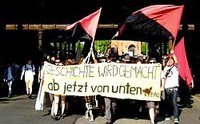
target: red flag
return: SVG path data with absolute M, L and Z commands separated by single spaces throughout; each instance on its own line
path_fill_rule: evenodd
M 178 6 L 174 5 L 152 5 L 147 7 L 146 7 L 134 12 L 127 18 L 125 22 L 114 36 L 113 38 L 116 37 L 120 37 L 124 38 L 128 37 L 133 38 L 137 36 L 135 35 L 140 35 L 141 37 L 150 36 L 155 37 L 155 36 L 159 38 L 161 36 L 166 38 L 167 40 L 169 36 L 172 36 L 174 40 L 176 39 L 178 30 L 179 29 L 180 21 L 181 19 L 184 6 L 182 5 Z
M 186 81 L 187 85 L 189 86 L 192 82 L 193 79 L 192 76 L 189 65 L 187 59 L 187 57 L 185 49 L 184 36 L 174 48 L 174 54 L 176 55 L 178 63 L 179 63 L 179 74 L 184 81 Z
M 79 22 L 82 27 L 86 32 L 86 33 L 92 37 L 92 39 L 93 41 L 96 33 L 96 31 L 98 24 L 101 12 L 101 7 L 100 9 L 93 13 L 89 15 L 74 23 L 66 27 L 65 30 L 70 30 L 74 28 Z

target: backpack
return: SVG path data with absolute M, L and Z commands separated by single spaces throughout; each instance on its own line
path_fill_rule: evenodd
M 12 65 L 11 68 L 12 75 L 14 78 L 14 80 L 17 76 L 17 73 L 18 69 L 14 66 L 16 65 Z
M 31 68 L 32 68 L 33 75 L 35 75 L 35 71 L 34 66 L 35 65 L 31 64 Z M 25 64 L 24 66 L 25 68 L 24 74 L 27 70 L 27 68 L 26 65 L 28 64 Z

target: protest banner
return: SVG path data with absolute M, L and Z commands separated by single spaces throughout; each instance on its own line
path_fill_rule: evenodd
M 45 92 L 56 94 L 60 94 L 80 96 L 100 95 L 109 97 L 113 97 L 123 99 L 130 99 L 147 100 L 160 101 L 160 90 L 161 68 L 161 64 L 157 63 L 158 64 L 133 64 L 111 63 L 85 64 L 77 65 L 62 66 L 58 66 L 45 62 L 44 69 L 44 77 L 43 88 Z

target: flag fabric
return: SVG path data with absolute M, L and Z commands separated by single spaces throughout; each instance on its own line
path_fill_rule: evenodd
M 101 12 L 101 8 L 99 9 L 93 13 L 87 16 L 76 22 L 72 24 L 67 26 L 65 29 L 66 31 L 71 30 L 73 30 L 79 23 L 81 26 L 87 34 L 91 37 L 92 37 L 92 40 L 94 40 L 96 32 L 96 28 L 97 29 L 100 16 Z
M 177 34 L 179 27 L 184 7 L 184 5 L 173 5 L 169 4 L 165 5 L 160 4 L 162 5 L 151 5 L 134 12 L 129 16 L 116 33 L 113 37 L 113 39 L 118 39 L 141 40 L 154 39 L 169 40 L 169 36 L 171 36 L 173 40 L 175 40 L 177 36 Z
M 174 54 L 176 55 L 178 63 L 179 63 L 179 74 L 182 79 L 186 82 L 188 86 L 192 83 L 193 80 L 190 68 L 188 63 L 186 51 L 185 46 L 184 36 L 177 44 L 174 48 Z
M 84 46 L 82 52 L 83 50 L 83 55 L 85 58 L 89 58 L 91 52 L 90 52 L 93 47 L 93 43 L 95 38 L 96 31 L 98 26 L 100 16 L 102 8 L 99 9 L 91 14 L 72 24 L 67 26 L 65 29 L 65 31 L 72 31 L 71 37 L 74 39 L 78 40 L 79 44 L 81 42 L 79 41 L 84 41 Z M 78 61 L 79 58 L 80 60 L 80 52 L 78 49 L 79 56 L 77 53 L 76 61 Z M 91 42 L 88 42 L 89 41 Z
M 83 41 L 91 40 L 93 41 L 89 44 L 93 44 L 94 38 L 95 38 L 96 30 L 98 25 L 99 17 L 100 19 L 101 7 L 100 9 L 93 13 L 74 23 L 70 25 L 69 25 L 63 30 L 67 31 L 65 32 L 72 31 L 72 35 L 75 36 L 80 36 L 76 38 L 79 39 L 84 38 L 85 40 Z M 38 93 L 38 94 L 35 105 L 35 110 L 43 110 L 44 100 L 44 92 L 42 83 L 41 82 L 40 87 Z M 78 35 L 75 34 L 78 32 Z

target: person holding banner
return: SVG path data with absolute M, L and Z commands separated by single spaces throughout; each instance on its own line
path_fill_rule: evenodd
M 51 117 L 54 118 L 55 118 L 54 111 L 54 104 L 53 106 L 54 102 L 54 94 L 50 93 L 45 92 L 47 93 L 45 94 L 46 96 L 46 105 L 48 102 L 51 106 L 51 109 L 48 114 L 51 114 Z M 50 58 L 47 58 L 47 61 L 52 64 L 55 64 L 56 57 L 54 56 L 50 56 Z
M 86 110 L 85 113 L 85 118 L 89 118 L 90 116 L 90 120 L 89 121 L 93 122 L 94 121 L 93 106 L 93 105 L 97 104 L 95 105 L 98 106 L 98 102 L 97 101 L 96 96 L 84 96 Z M 95 58 L 93 51 L 92 54 L 93 63 L 97 63 L 96 59 Z M 81 58 L 78 63 L 79 64 L 84 64 L 84 60 L 85 59 Z
M 54 100 L 52 106 L 55 106 L 51 108 L 55 109 L 52 111 L 54 112 L 52 118 L 56 120 L 60 119 L 58 117 L 58 113 L 60 102 L 61 104 L 61 118 L 64 118 L 65 116 L 65 112 L 64 114 L 65 110 L 66 100 L 66 95 L 64 95 L 54 94 Z M 55 65 L 59 66 L 63 66 L 63 64 L 60 60 L 60 59 L 57 58 L 55 61 Z
M 174 120 L 174 124 L 179 124 L 179 112 L 177 102 L 178 93 L 179 83 L 179 75 L 178 62 L 174 53 L 173 48 L 170 52 L 170 54 L 168 55 L 166 64 L 163 71 L 163 76 L 162 76 L 164 80 L 162 84 L 162 89 L 165 90 L 166 98 L 165 97 L 166 102 L 166 106 L 165 105 L 166 111 L 166 116 L 169 116 L 169 110 L 172 110 L 167 107 L 167 106 L 171 104 L 172 102 L 173 112 Z
M 157 115 L 159 107 L 159 105 L 158 101 L 146 101 L 147 108 L 149 109 L 149 115 L 151 123 L 151 124 L 155 124 L 155 119 Z M 148 62 L 149 64 L 153 64 L 156 63 L 156 59 L 154 58 L 150 58 Z
M 75 97 L 73 96 L 67 96 L 69 95 L 65 96 L 66 95 L 62 96 L 65 98 L 62 100 L 66 100 L 62 102 L 65 102 L 65 110 L 62 110 L 62 114 L 63 112 L 62 117 L 63 118 L 66 116 L 70 115 L 69 105 L 69 101 L 70 97 Z M 75 60 L 68 58 L 64 60 L 64 66 L 71 65 L 73 65 L 75 61 Z
M 115 121 L 116 117 L 117 101 L 117 99 L 115 98 L 108 97 L 104 97 L 105 106 L 105 110 L 106 124 L 112 124 L 113 121 Z M 104 59 L 106 60 L 105 62 L 110 63 L 112 63 L 116 61 L 114 57 L 108 56 L 109 57 Z M 103 62 L 104 64 L 104 60 L 101 60 L 102 62 L 102 64 Z

